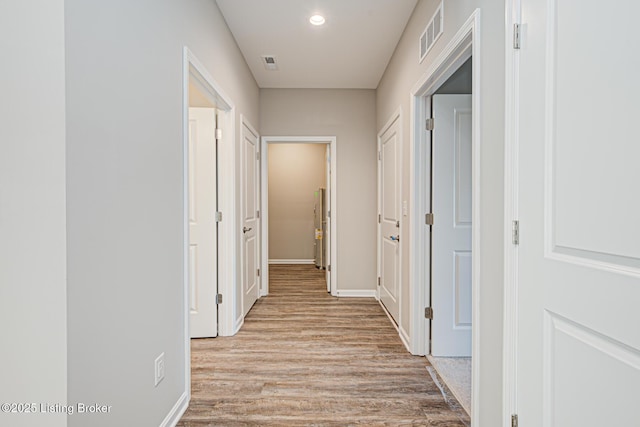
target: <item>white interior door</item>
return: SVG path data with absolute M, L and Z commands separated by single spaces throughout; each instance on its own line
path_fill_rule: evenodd
M 259 230 L 260 222 L 258 215 L 260 190 L 259 181 L 260 174 L 259 169 L 259 139 L 256 131 L 243 120 L 242 129 L 241 161 L 242 165 L 242 208 L 242 249 L 243 253 L 242 262 L 243 314 L 246 315 L 259 297 L 259 291 L 258 270 L 260 266 L 259 251 L 260 251 L 259 238 L 260 234 Z
M 431 302 L 433 310 L 433 319 L 431 323 L 431 354 L 435 356 L 454 357 L 471 357 L 471 321 L 472 317 L 471 284 L 472 248 L 471 244 L 472 228 L 472 122 L 471 95 L 433 95 L 432 102 L 434 125 L 432 136 L 432 212 L 434 216 L 434 223 L 432 227 Z
M 216 143 L 215 139 L 216 117 L 216 110 L 212 108 L 189 108 L 188 178 L 189 182 L 189 269 L 190 295 L 190 337 L 195 338 L 217 336 L 217 307 L 215 299 L 217 292 L 217 231 L 215 214 L 216 210 Z
M 399 134 L 400 120 L 398 116 L 383 132 L 379 138 L 379 223 L 379 243 L 380 299 L 397 324 L 399 321 L 399 309 L 400 231 L 400 141 Z
M 325 264 L 328 266 L 331 264 L 331 219 L 329 214 L 328 214 L 331 209 L 331 147 L 329 143 L 326 146 L 325 160 L 326 168 L 326 187 L 324 209 L 325 207 L 325 216 L 326 220 L 324 240 L 326 261 Z M 331 292 L 330 268 L 327 267 L 325 274 L 327 287 L 327 292 Z
M 635 18 L 640 14 L 640 2 L 630 0 L 608 3 L 573 0 L 551 1 L 521 0 L 522 24 L 525 28 L 520 51 L 516 53 L 519 64 L 519 96 L 516 100 L 518 163 L 518 216 L 519 224 L 517 309 L 517 409 L 520 426 L 585 427 L 640 425 L 637 405 L 640 394 L 640 222 L 640 200 L 638 196 L 640 147 L 636 122 L 640 109 L 640 83 L 637 72 L 640 63 L 633 47 L 640 44 Z

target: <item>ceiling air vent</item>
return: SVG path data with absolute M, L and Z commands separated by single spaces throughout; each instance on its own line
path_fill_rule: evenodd
M 443 4 L 442 1 L 429 21 L 424 31 L 421 35 L 419 41 L 419 62 L 421 63 L 424 59 L 429 51 L 433 46 L 443 32 Z
M 261 56 L 263 64 L 267 70 L 276 70 L 278 69 L 275 56 L 269 55 L 265 55 Z

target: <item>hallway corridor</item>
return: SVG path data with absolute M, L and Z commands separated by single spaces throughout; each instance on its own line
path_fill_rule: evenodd
M 376 300 L 363 298 L 334 298 L 327 293 L 323 272 L 310 265 L 271 265 L 270 270 L 270 294 L 257 302 L 246 318 L 244 325 L 236 336 L 192 340 L 192 396 L 189 408 L 177 426 L 186 427 L 259 425 L 264 426 L 346 426 L 350 425 L 383 426 L 409 425 L 418 426 L 462 427 L 469 425 L 469 418 L 453 398 L 445 399 L 426 369 L 428 362 L 424 357 L 411 356 L 402 345 L 397 333 Z

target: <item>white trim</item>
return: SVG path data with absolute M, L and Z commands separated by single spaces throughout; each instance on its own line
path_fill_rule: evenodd
M 408 352 L 410 352 L 409 336 L 403 328 L 399 327 L 387 309 L 382 302 L 378 299 L 380 306 L 389 319 L 391 324 L 396 330 L 403 344 Z
M 261 141 L 261 214 L 263 223 L 267 225 L 261 228 L 262 251 L 261 270 L 267 272 L 268 270 L 268 262 L 269 258 L 268 245 L 268 155 L 267 143 L 312 143 L 329 144 L 331 152 L 330 166 L 331 168 L 331 183 L 330 204 L 331 208 L 330 233 L 331 237 L 330 248 L 330 270 L 331 294 L 338 297 L 338 288 L 337 273 L 338 269 L 337 256 L 337 226 L 339 214 L 337 202 L 337 138 L 334 136 L 262 136 Z M 268 295 L 269 289 L 269 274 L 261 274 L 261 296 Z
M 233 329 L 235 319 L 242 316 L 242 312 L 236 313 L 237 303 L 236 299 L 239 292 L 239 279 L 237 275 L 238 262 L 236 249 L 239 237 L 236 232 L 237 228 L 236 207 L 236 133 L 235 106 L 226 114 L 222 114 L 224 131 L 221 141 L 218 145 L 218 176 L 225 179 L 219 179 L 218 186 L 219 209 L 223 214 L 223 220 L 220 224 L 219 231 L 218 262 L 218 289 L 220 293 L 228 297 L 219 306 L 219 336 L 231 336 L 236 333 Z
M 369 290 L 358 290 L 356 289 L 352 290 L 346 289 L 348 290 L 337 290 L 335 296 L 340 297 L 344 297 L 367 298 L 372 298 L 376 299 L 376 291 L 368 289 Z
M 511 414 L 517 413 L 517 352 L 518 294 L 517 290 L 518 278 L 518 246 L 512 244 L 511 238 L 512 228 L 512 221 L 518 218 L 518 167 L 519 157 L 518 142 L 519 114 L 517 101 L 519 97 L 518 85 L 518 51 L 513 48 L 512 36 L 514 29 L 514 24 L 520 22 L 520 0 L 510 0 L 505 3 L 506 13 L 505 28 L 505 100 L 504 207 L 504 284 L 503 317 L 503 408 L 502 427 L 511 427 Z
M 423 313 L 429 299 L 423 284 L 428 283 L 428 268 L 423 269 L 418 266 L 428 254 L 425 243 L 429 241 L 428 230 L 423 221 L 426 206 L 425 193 L 425 181 L 427 177 L 423 161 L 426 155 L 422 147 L 426 139 L 423 123 L 426 117 L 422 115 L 425 111 L 424 97 L 429 96 L 457 70 L 469 57 L 473 57 L 472 78 L 472 107 L 473 111 L 472 128 L 472 166 L 473 170 L 472 185 L 472 251 L 473 255 L 472 270 L 472 400 L 471 426 L 479 426 L 480 402 L 482 397 L 479 392 L 480 374 L 478 367 L 480 362 L 479 342 L 480 320 L 480 268 L 481 264 L 480 237 L 480 207 L 481 199 L 480 184 L 481 110 L 480 75 L 481 67 L 476 64 L 481 64 L 480 17 L 480 10 L 476 9 L 423 75 L 411 89 L 410 98 L 411 114 L 410 135 L 410 204 L 412 208 L 409 237 L 410 241 L 410 262 L 411 328 L 410 341 L 412 354 L 428 354 L 427 323 Z
M 159 427 L 175 427 L 188 408 L 189 402 L 189 394 L 186 390 L 181 396 L 162 422 Z
M 301 264 L 307 265 L 309 264 L 314 265 L 315 263 L 315 259 L 269 259 L 268 262 L 270 265 L 273 264 L 281 265 L 294 264 Z
M 244 316 L 242 316 L 238 319 L 237 319 L 234 325 L 234 330 L 232 335 L 234 335 L 238 333 L 243 325 L 245 320 Z
M 183 281 L 183 298 L 182 305 L 184 329 L 183 328 L 184 376 L 184 392 L 186 395 L 187 405 L 190 400 L 191 388 L 191 377 L 190 322 L 189 267 L 189 191 L 188 168 L 189 163 L 188 152 L 188 134 L 189 84 L 189 65 L 190 51 L 184 46 L 183 55 L 183 81 L 182 130 L 183 134 L 182 153 L 183 158 L 182 163 L 183 174 L 182 179 L 183 204 L 182 211 L 183 255 L 182 259 Z

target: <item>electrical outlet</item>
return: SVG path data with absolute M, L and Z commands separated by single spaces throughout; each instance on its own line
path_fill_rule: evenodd
M 155 360 L 154 370 L 155 372 L 155 386 L 157 386 L 163 379 L 165 375 L 165 364 L 164 357 L 165 355 L 163 351 Z

